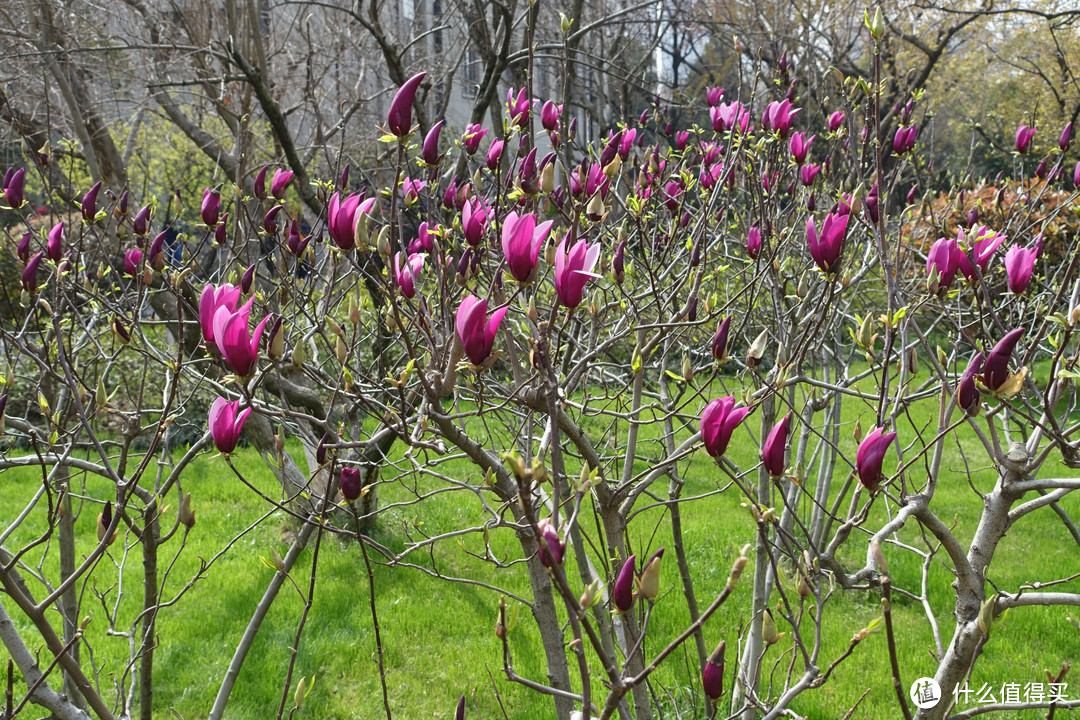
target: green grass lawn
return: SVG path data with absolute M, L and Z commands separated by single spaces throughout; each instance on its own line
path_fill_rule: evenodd
M 221 460 L 208 453 L 192 464 L 182 479 L 183 489 L 192 493 L 197 522 L 165 583 L 164 598 L 170 598 L 197 573 L 200 558 L 210 559 L 244 533 L 179 603 L 160 612 L 155 674 L 155 717 L 206 717 L 239 637 L 273 573 L 259 559 L 288 548 L 289 524 L 280 513 L 246 532 L 269 508 L 234 477 Z M 485 588 L 436 580 L 415 569 L 379 567 L 376 573 L 377 607 L 386 649 L 391 709 L 397 718 L 451 718 L 458 695 L 468 695 L 471 718 L 551 718 L 550 701 L 504 680 L 500 644 L 493 633 L 498 596 Z M 315 687 L 298 717 L 369 719 L 383 717 L 365 572 L 358 545 L 335 537 L 323 538 L 314 605 L 300 646 L 295 678 L 316 676 Z M 1017 608 L 994 631 L 971 678 L 971 685 L 1046 682 L 1044 673 L 1080 656 L 1080 634 L 1067 619 L 1067 608 Z M 103 684 L 118 679 L 128 652 L 128 638 L 107 634 L 111 614 L 118 609 L 115 631 L 127 632 L 141 602 L 141 548 L 115 543 L 91 585 L 80 585 L 83 616 L 94 615 L 87 634 Z M 683 507 L 685 539 L 700 606 L 705 607 L 723 587 L 738 546 L 754 541 L 754 524 L 735 487 Z M 276 713 L 290 650 L 303 602 L 288 583 L 267 617 L 233 692 L 226 717 L 264 720 Z M 1080 571 L 1080 552 L 1057 516 L 1047 509 L 1024 517 L 1003 541 L 989 575 L 1002 590 L 1013 591 L 1023 582 L 1063 578 Z M 821 689 L 805 693 L 792 706 L 800 716 L 838 718 L 868 690 L 854 718 L 899 717 L 891 685 L 885 635 L 869 637 Z M 458 491 L 392 509 L 381 517 L 374 539 L 398 551 L 406 548 L 409 538 L 475 524 L 483 517 L 476 495 Z M 471 535 L 409 558 L 447 574 L 479 580 L 527 597 L 530 589 L 522 565 L 498 570 L 463 551 L 482 551 L 480 535 Z M 826 667 L 846 649 L 853 634 L 880 615 L 880 592 L 838 592 L 826 606 L 821 667 Z M 933 507 L 966 543 L 973 534 L 982 505 L 962 474 L 965 467 L 955 442 L 950 442 Z M 932 636 L 922 606 L 901 597 L 893 597 L 904 683 L 934 672 Z M 703 717 L 701 708 L 694 710 L 699 682 L 691 641 L 655 673 L 653 686 L 668 707 L 677 702 L 683 717 Z M 648 657 L 676 636 L 688 622 L 672 553 L 665 556 L 663 585 L 645 646 Z M 734 596 L 704 626 L 707 646 L 728 640 L 730 671 L 739 629 L 749 620 L 751 565 Z M 509 637 L 517 673 L 541 681 L 545 679 L 541 644 L 525 609 Z M 40 470 L 9 470 L 0 477 L 0 518 L 13 518 L 40 484 Z M 952 635 L 952 577 L 941 552 L 932 567 L 928 593 L 946 645 Z M 666 510 L 657 506 L 636 517 L 630 535 L 639 554 L 671 542 Z M 727 482 L 707 455 L 701 451 L 680 466 L 687 496 L 706 492 Z M 918 590 L 921 559 L 889 545 L 885 551 L 896 586 Z M 779 630 L 789 633 L 766 654 L 765 671 L 779 687 L 792 659 L 791 628 L 778 620 Z M 254 483 L 277 495 L 274 478 L 252 450 L 241 450 L 234 462 Z M 87 505 L 77 517 L 78 550 L 86 553 L 95 543 L 96 505 Z M 741 428 L 728 453 L 744 469 L 754 464 L 758 444 Z M 511 531 L 493 531 L 490 544 L 501 559 L 518 559 L 521 551 Z M 53 544 L 45 558 L 43 545 L 25 558 L 55 582 L 57 565 Z M 37 512 L 7 544 L 14 548 L 43 530 L 43 513 Z M 75 478 L 79 493 L 103 500 L 110 494 L 97 478 Z M 452 461 L 438 471 L 460 479 L 480 480 L 472 466 Z M 406 501 L 413 495 L 401 484 L 380 487 L 381 503 Z M 310 545 L 291 575 L 307 591 L 312 554 Z M 854 534 L 843 557 L 861 565 L 867 537 Z M 965 429 L 958 436 L 973 467 L 982 455 Z M 180 545 L 178 536 L 162 547 L 162 567 L 169 565 Z M 984 468 L 973 473 L 975 486 L 988 490 L 995 478 Z M 914 525 L 900 533 L 901 541 L 925 548 Z M 1074 517 L 1080 516 L 1080 496 L 1073 494 L 1061 504 Z M 855 453 L 850 428 L 844 428 L 845 452 Z M 877 502 L 871 527 L 883 520 L 885 505 Z M 417 488 L 436 487 L 436 479 L 415 477 Z M 925 403 L 916 409 L 928 420 L 935 407 Z M 849 403 L 845 422 L 854 423 L 858 409 Z M 1080 591 L 1080 583 L 1073 581 L 1057 590 Z M 1046 472 L 1068 472 L 1053 460 Z M 901 425 L 901 439 L 911 441 L 911 430 Z M 923 482 L 913 467 L 908 481 Z M 593 662 L 594 678 L 603 676 L 598 663 Z M 656 489 L 666 495 L 666 477 Z M 1070 694 L 1080 695 L 1080 677 Z M 570 558 L 568 576 L 577 578 Z M 14 616 L 10 600 L 0 599 Z

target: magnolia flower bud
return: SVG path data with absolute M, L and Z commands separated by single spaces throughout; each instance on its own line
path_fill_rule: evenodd
M 298 340 L 294 343 L 291 355 L 291 362 L 296 367 L 302 367 L 305 361 L 305 354 L 303 340 Z
M 340 488 L 343 496 L 350 502 L 356 500 L 362 493 L 363 489 L 363 485 L 360 468 L 353 466 L 346 466 L 341 468 L 340 477 Z
M 110 545 L 114 543 L 117 537 L 118 531 L 118 527 L 106 540 L 106 535 L 110 526 L 113 521 L 113 515 L 112 502 L 107 500 L 103 512 L 98 515 L 97 522 L 97 538 L 99 542 L 104 540 L 106 545 Z
M 325 464 L 327 451 L 326 446 L 327 443 L 331 442 L 332 438 L 329 432 L 325 432 L 318 444 L 316 450 L 316 457 L 317 463 L 321 466 Z
M 606 214 L 606 210 L 605 205 L 600 193 L 598 192 L 591 197 L 586 206 L 586 214 L 591 221 L 598 222 L 602 220 Z
M 703 677 L 702 682 L 703 690 L 708 698 L 713 701 L 719 700 L 723 693 L 724 659 L 726 643 L 722 640 L 709 657 L 703 670 Z
M 273 360 L 278 360 L 284 355 L 283 324 L 283 317 L 278 317 L 275 322 L 270 331 L 270 336 L 268 344 L 268 356 Z
M 293 698 L 294 706 L 298 709 L 301 707 L 306 695 L 308 685 L 305 677 L 301 677 L 299 680 L 295 689 Z
M 193 528 L 195 524 L 195 515 L 191 507 L 191 493 L 185 493 L 180 500 L 179 509 L 179 521 L 189 529 Z
M 553 191 L 555 186 L 554 175 L 554 162 L 544 165 L 540 172 L 540 181 L 539 183 L 540 189 L 545 195 L 549 194 Z
M 250 293 L 253 283 L 255 271 L 255 264 L 253 263 L 246 269 L 242 275 L 240 285 L 242 293 L 246 295 Z
M 981 603 L 980 609 L 977 621 L 978 629 L 985 635 L 989 635 L 992 628 L 997 599 L 996 593 Z
M 507 632 L 505 612 L 505 600 L 500 596 L 497 616 L 497 620 L 495 626 L 495 636 L 501 640 L 506 639 Z
M 391 250 L 389 242 L 389 225 L 382 227 L 377 237 L 376 246 L 378 253 L 384 257 L 388 257 Z
M 633 586 L 636 555 L 631 555 L 623 564 L 617 577 L 613 590 L 612 597 L 613 603 L 618 611 L 625 613 L 631 609 L 634 599 Z
M 659 582 L 662 556 L 665 548 L 660 548 L 650 559 L 644 568 L 638 581 L 639 595 L 648 600 L 653 600 L 659 592 L 660 586 Z
M 747 352 L 746 359 L 746 363 L 748 367 L 755 367 L 761 363 L 767 344 L 768 334 L 768 330 L 763 330 L 755 339 L 751 344 Z
M 582 610 L 587 610 L 600 599 L 600 582 L 598 578 L 586 586 L 582 594 L 579 599 L 579 604 Z
M 764 642 L 770 645 L 778 641 L 781 636 L 778 634 L 772 614 L 770 609 L 765 608 L 762 618 L 762 638 Z

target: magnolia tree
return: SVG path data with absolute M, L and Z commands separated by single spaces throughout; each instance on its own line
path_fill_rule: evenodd
M 62 718 L 152 716 L 156 616 L 202 578 L 202 572 L 166 598 L 158 592 L 197 517 L 183 470 L 206 452 L 276 510 L 293 517 L 298 531 L 237 646 L 209 716 L 219 718 L 259 626 L 305 544 L 332 534 L 352 538 L 362 549 L 386 716 L 392 713 L 372 565 L 385 564 L 485 588 L 499 607 L 493 642 L 501 645 L 504 678 L 551 697 L 556 716 L 653 717 L 660 703 L 649 677 L 686 644 L 697 665 L 703 712 L 710 717 L 779 718 L 805 692 L 823 686 L 869 634 L 884 628 L 899 711 L 906 717 L 943 718 L 1006 609 L 1035 605 L 1080 605 L 1073 577 L 1034 577 L 1012 588 L 991 584 L 987 573 L 1008 528 L 1031 512 L 1078 532 L 1058 501 L 1080 484 L 1044 468 L 1057 461 L 1078 466 L 1073 327 L 1080 316 L 1080 278 L 1075 241 L 1050 265 L 1028 209 L 1066 174 L 1070 128 L 1036 171 L 1046 182 L 1028 185 L 1031 128 L 1016 133 L 1016 168 L 1027 195 L 1007 207 L 962 218 L 959 230 L 931 243 L 910 242 L 900 221 L 955 226 L 951 204 L 935 216 L 918 198 L 920 131 L 928 121 L 921 101 L 888 110 L 900 126 L 882 137 L 881 81 L 836 80 L 834 107 L 802 107 L 791 82 L 754 84 L 788 93 L 774 97 L 713 88 L 687 112 L 702 124 L 669 128 L 659 107 L 627 119 L 596 146 L 581 146 L 558 98 L 535 98 L 529 87 L 509 92 L 500 127 L 475 127 L 452 139 L 441 124 L 416 134 L 411 110 L 422 73 L 405 82 L 392 102 L 382 138 L 396 160 L 379 185 L 353 191 L 348 168 L 311 188 L 325 208 L 318 218 L 304 216 L 289 172 L 262 170 L 244 187 L 206 189 L 199 232 L 173 239 L 156 223 L 162 209 L 99 185 L 42 224 L 21 199 L 26 172 L 48 181 L 44 156 L 6 174 L 3 197 L 25 225 L 12 233 L 23 285 L 2 325 L 7 438 L 0 467 L 38 467 L 41 487 L 2 533 L 0 635 L 26 683 L 14 715 L 33 702 Z M 719 594 L 702 593 L 683 538 L 682 513 L 706 496 L 683 496 L 691 462 L 710 462 L 718 493 L 738 494 L 756 523 Z M 130 661 L 112 683 L 98 683 L 85 630 L 86 588 L 105 559 L 140 555 L 145 573 L 142 605 L 133 617 L 109 616 L 110 628 L 129 642 Z M 399 552 L 372 539 L 379 487 L 412 493 L 411 504 L 455 502 L 473 509 L 482 522 L 404 541 Z M 919 709 L 910 699 L 890 608 L 899 595 L 925 608 L 942 702 Z M 992 486 L 969 485 L 982 514 L 973 537 L 963 542 L 934 502 L 945 454 L 962 430 L 977 439 L 964 448 L 970 466 L 995 468 Z M 481 544 L 474 556 L 528 580 L 528 595 L 467 577 L 448 577 L 421 558 L 464 537 Z M 843 593 L 880 598 L 882 617 L 854 635 L 844 653 L 826 654 L 821 633 Z M 542 641 L 546 677 L 518 675 L 507 638 L 512 603 L 526 605 Z M 261 490 L 230 459 L 245 436 L 280 481 L 280 493 Z M 689 621 L 682 633 L 647 645 L 651 617 L 683 602 Z M 97 544 L 86 556 L 75 556 L 73 513 L 98 512 Z M 927 585 L 935 562 L 954 573 L 951 607 L 933 607 Z M 650 546 L 642 508 L 664 507 L 669 547 Z M 893 585 L 887 562 L 903 555 L 921 567 L 921 582 Z M 1051 698 L 957 710 L 952 718 L 998 709 L 1080 705 Z M 745 606 L 745 626 L 716 627 L 708 621 L 725 602 Z M 170 449 L 183 422 L 198 424 L 201 436 L 175 458 Z M 857 405 L 856 453 L 843 442 L 842 408 Z M 23 523 L 43 516 L 45 531 L 18 547 L 9 540 Z M 295 650 L 283 678 L 279 718 L 293 704 Z M 513 536 L 521 554 L 508 560 L 490 549 L 495 535 Z M 107 481 L 109 497 L 92 497 L 73 473 Z M 752 463 L 729 458 L 735 441 L 755 446 Z M 768 671 L 772 646 L 781 647 L 787 672 Z M 929 424 L 911 417 L 915 404 L 935 404 Z M 29 558 L 57 554 L 59 575 Z M 310 594 L 297 627 L 297 645 L 311 609 Z M 952 610 L 954 621 L 941 627 L 934 613 Z M 875 44 L 882 36 L 881 22 L 868 22 Z

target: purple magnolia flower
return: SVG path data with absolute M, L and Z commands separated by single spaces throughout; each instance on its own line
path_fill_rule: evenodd
M 418 198 L 421 191 L 427 186 L 427 182 L 421 179 L 405 178 L 402 183 L 402 188 L 404 200 L 407 206 L 414 203 Z
M 791 416 L 790 412 L 782 418 L 770 431 L 762 447 L 761 456 L 766 471 L 773 477 L 779 477 L 783 475 L 786 468 L 786 447 Z
M 507 99 L 507 106 L 511 122 L 519 127 L 523 127 L 528 123 L 530 110 L 532 104 L 528 97 L 527 88 L 523 86 L 515 97 L 513 88 L 508 90 Z
M 136 275 L 143 258 L 143 251 L 137 247 L 128 249 L 125 253 L 124 260 L 124 264 L 125 272 L 129 275 Z
M 230 311 L 227 306 L 219 306 L 214 315 L 213 324 L 214 341 L 221 355 L 231 370 L 238 376 L 248 377 L 257 366 L 259 342 L 267 322 L 272 318 L 272 314 L 267 314 L 257 326 L 254 333 L 249 335 L 248 324 L 254 300 L 254 297 L 236 311 Z
M 21 237 L 16 246 L 17 254 L 18 258 L 25 263 L 30 257 L 30 247 L 32 236 L 31 232 L 26 232 Z
M 984 360 L 984 354 L 980 352 L 973 357 L 962 375 L 957 392 L 957 401 L 959 406 L 966 411 L 969 416 L 974 416 L 978 414 L 980 399 L 980 394 L 975 383 L 975 376 L 982 371 Z
M 1029 148 L 1036 130 L 1036 128 L 1025 125 L 1020 125 L 1016 133 L 1015 140 L 1015 148 L 1019 154 L 1026 154 Z
M 748 230 L 747 245 L 747 250 L 749 255 L 752 259 L 756 260 L 760 252 L 762 241 L 760 230 L 757 226 L 753 226 Z
M 244 272 L 241 277 L 240 286 L 242 294 L 245 295 L 250 294 L 255 275 L 256 264 L 252 263 Z
M 359 217 L 358 213 L 369 213 L 374 205 L 376 198 L 364 199 L 362 194 L 351 194 L 342 200 L 336 191 L 328 204 L 327 220 L 328 230 L 331 238 L 340 249 L 348 251 L 355 247 L 355 230 Z
M 969 280 L 976 280 L 976 275 L 974 266 L 978 266 L 981 273 L 985 273 L 987 267 L 994 253 L 1003 243 L 1007 239 L 1007 235 L 989 230 L 986 226 L 981 226 L 972 233 L 971 254 L 960 251 L 958 258 L 959 268 Z M 957 240 L 958 246 L 964 243 L 964 234 L 962 229 L 958 233 Z
M 613 603 L 618 610 L 623 613 L 627 612 L 631 609 L 634 599 L 634 576 L 636 555 L 630 555 L 622 565 L 618 574 L 613 588 L 612 597 Z
M 1022 326 L 1006 334 L 991 350 L 987 356 L 983 369 L 982 381 L 984 385 L 996 392 L 1009 378 L 1008 366 L 1013 350 L 1026 329 Z
M 717 163 L 710 165 L 703 164 L 699 176 L 699 181 L 703 189 L 709 190 L 713 188 L 717 183 L 724 168 L 723 163 Z
M 213 403 L 209 412 L 208 423 L 213 441 L 219 452 L 227 454 L 235 450 L 245 421 L 252 411 L 250 407 L 239 411 L 239 401 L 228 402 L 224 397 L 218 397 Z
M 287 188 L 294 176 L 293 170 L 283 170 L 279 168 L 275 170 L 270 186 L 271 195 L 279 201 L 282 199 Z
M 132 231 L 139 236 L 143 236 L 148 232 L 151 209 L 150 204 L 147 204 L 138 211 L 132 221 Z
M 1004 261 L 1009 290 L 1015 294 L 1022 294 L 1027 288 L 1031 280 L 1038 253 L 1035 249 L 1023 248 L 1014 244 L 1006 253 Z
M 81 203 L 81 213 L 85 222 L 90 223 L 94 221 L 96 214 L 96 203 L 98 194 L 102 186 L 102 182 L 98 180 L 83 197 Z
M 838 110 L 829 115 L 827 121 L 827 125 L 830 132 L 835 132 L 839 130 L 846 118 L 846 114 Z
M 200 214 L 202 221 L 209 227 L 216 227 L 220 218 L 220 194 L 216 189 L 206 188 L 204 192 L 201 205 Z
M 710 456 L 718 458 L 724 454 L 727 448 L 734 430 L 743 420 L 749 412 L 749 408 L 744 407 L 736 408 L 734 396 L 726 396 L 711 401 L 705 408 L 701 415 L 700 424 L 702 440 L 706 451 Z
M 535 278 L 539 253 L 549 234 L 553 221 L 548 221 L 537 224 L 535 215 L 529 214 L 518 216 L 516 212 L 510 211 L 504 220 L 502 228 L 502 247 L 507 264 L 512 276 L 519 282 L 526 283 Z
M 882 465 L 885 453 L 896 436 L 895 432 L 885 433 L 883 428 L 875 428 L 869 432 L 859 445 L 856 458 L 856 467 L 860 482 L 866 489 L 877 490 L 883 475 L 882 470 Z
M 241 289 L 227 283 L 219 287 L 207 284 L 201 294 L 199 308 L 199 318 L 203 337 L 208 347 L 216 348 L 214 325 L 214 319 L 219 309 L 224 308 L 230 313 L 235 312 L 238 303 L 241 296 Z
M 809 187 L 815 182 L 817 176 L 822 169 L 820 165 L 812 164 L 802 165 L 800 169 L 800 179 L 803 185 Z
M 498 166 L 500 161 L 505 143 L 502 139 L 497 138 L 493 138 L 486 156 L 486 163 L 489 170 L 494 172 Z M 533 152 L 536 152 L 534 147 Z
M 229 213 L 223 213 L 220 224 L 214 228 L 214 242 L 219 245 L 221 245 L 225 243 L 227 239 L 227 233 Z
M 555 132 L 558 127 L 559 120 L 563 107 L 562 105 L 556 105 L 553 101 L 549 100 L 543 104 L 541 111 L 541 122 L 543 127 L 549 132 Z
M 880 198 L 877 181 L 875 181 L 864 199 L 864 206 L 867 216 L 871 223 L 877 224 L 880 218 L 879 209 Z
M 583 238 L 575 243 L 568 253 L 566 247 L 569 236 L 567 234 L 556 250 L 554 276 L 556 293 L 561 303 L 568 308 L 576 308 L 583 301 L 585 285 L 591 277 L 600 277 L 593 272 L 600 255 L 600 243 L 590 245 Z
M 422 253 L 409 256 L 403 265 L 402 261 L 404 253 L 397 252 L 394 258 L 394 276 L 397 284 L 406 298 L 414 298 L 416 293 L 415 282 L 424 264 L 426 258 Z
M 715 107 L 719 105 L 722 99 L 724 92 L 724 88 L 720 87 L 711 87 L 706 89 L 706 98 L 707 104 L 711 107 Z
M 354 466 L 345 466 L 341 468 L 340 477 L 340 486 L 342 494 L 348 501 L 354 501 L 360 496 L 363 486 L 360 469 Z
M 432 166 L 437 164 L 439 160 L 439 136 L 446 120 L 441 120 L 431 127 L 424 139 L 422 147 L 422 158 L 425 164 Z
M 482 128 L 480 124 L 467 124 L 463 139 L 463 143 L 469 155 L 476 154 L 482 139 L 489 129 Z
M 976 206 L 971 208 L 967 215 L 965 220 L 967 228 L 972 228 L 978 220 L 978 207 Z
M 480 258 L 472 247 L 466 247 L 457 261 L 457 280 L 460 285 L 464 285 L 467 280 L 479 273 Z
M 538 539 L 540 545 L 539 556 L 541 562 L 544 566 L 549 568 L 555 565 L 562 565 L 565 553 L 565 546 L 559 537 L 557 530 L 549 518 L 543 518 L 536 524 L 540 534 Z
M 809 251 L 816 264 L 826 273 L 834 271 L 841 254 L 845 232 L 850 215 L 844 214 L 831 213 L 823 220 L 820 237 L 818 233 L 812 215 L 807 221 L 807 239 Z
M 909 205 L 913 204 L 915 200 L 918 188 L 918 184 L 914 184 L 909 190 L 906 196 L 906 203 Z
M 462 228 L 467 242 L 473 246 L 479 245 L 487 226 L 488 221 L 491 216 L 491 209 L 481 198 L 471 199 L 466 200 L 462 208 Z
M 718 328 L 711 341 L 711 349 L 713 357 L 722 364 L 726 359 L 727 355 L 727 344 L 729 335 L 731 318 L 730 316 L 722 319 L 718 324 Z
M 708 698 L 713 701 L 719 700 L 723 693 L 724 667 L 724 659 L 726 644 L 722 640 L 715 650 L 708 658 L 702 673 L 702 688 Z
M 253 194 L 260 200 L 265 200 L 267 196 L 266 191 L 266 177 L 269 167 L 270 166 L 263 166 L 256 175 L 253 181 Z
M 146 256 L 147 260 L 155 269 L 160 271 L 164 265 L 164 260 L 162 252 L 167 233 L 162 230 L 154 239 L 150 245 Z
M 792 134 L 789 144 L 789 148 L 796 164 L 802 166 L 805 161 L 810 147 L 816 136 L 811 136 L 807 139 L 805 133 L 797 132 Z
M 749 110 L 739 102 L 723 103 L 710 109 L 710 118 L 714 132 L 721 133 L 727 130 L 746 132 L 749 128 Z
M 509 307 L 498 308 L 488 319 L 487 312 L 487 301 L 469 295 L 462 300 L 456 315 L 456 330 L 465 352 L 471 363 L 478 366 L 482 365 L 490 356 L 496 333 Z
M 603 166 L 597 163 L 593 163 L 589 168 L 584 187 L 586 195 L 590 197 L 599 192 L 602 198 L 606 198 L 610 185 L 611 179 L 607 177 L 603 170 Z
M 1058 141 L 1059 149 L 1063 152 L 1067 151 L 1071 143 L 1073 128 L 1073 123 L 1069 122 L 1064 127 Z
M 3 187 L 3 193 L 7 204 L 9 208 L 17 209 L 21 207 L 24 201 L 25 168 L 19 168 L 6 177 Z
M 46 253 L 42 251 L 35 254 L 26 264 L 21 274 L 21 280 L 23 287 L 28 293 L 32 293 L 36 292 L 38 286 L 37 279 L 37 272 L 43 258 Z
M 792 109 L 792 104 L 790 100 L 786 99 L 782 101 L 775 101 L 768 104 L 761 118 L 762 127 L 767 130 L 777 131 L 781 139 L 785 139 L 790 131 L 793 118 L 802 110 L 798 108 Z
M 450 209 L 458 208 L 458 194 L 457 177 L 450 181 L 443 195 L 443 204 L 445 208 Z M 462 200 L 463 205 L 464 200 Z
M 518 179 L 521 187 L 527 194 L 535 194 L 539 189 L 536 179 L 538 171 L 536 157 L 537 150 L 534 146 L 519 163 L 517 171 Z
M 64 225 L 62 221 L 56 224 L 50 231 L 47 237 L 46 249 L 48 257 L 57 262 L 61 261 L 63 250 Z
M 427 222 L 422 222 L 418 228 L 418 236 L 410 242 L 408 250 L 410 255 L 423 252 L 430 253 L 434 251 L 434 235 Z
M 274 235 L 278 229 L 277 216 L 285 206 L 282 205 L 277 205 L 270 209 L 264 216 L 262 226 L 264 232 L 268 235 Z
M 940 238 L 932 245 L 927 257 L 926 268 L 928 277 L 938 276 L 938 287 L 948 289 L 952 283 L 959 266 L 959 258 L 963 253 L 958 250 L 956 238 Z
M 670 180 L 664 186 L 664 192 L 665 204 L 670 212 L 675 213 L 679 206 L 679 199 L 683 191 L 682 182 L 675 180 Z
M 399 138 L 403 138 L 409 134 L 412 124 L 412 109 L 414 100 L 418 87 L 426 76 L 427 72 L 422 72 L 408 79 L 397 91 L 391 102 L 387 118 L 387 127 L 392 134 Z
M 911 150 L 914 146 L 918 132 L 918 126 L 910 126 L 908 127 L 901 127 L 896 130 L 893 140 L 893 150 L 895 154 L 902 155 Z

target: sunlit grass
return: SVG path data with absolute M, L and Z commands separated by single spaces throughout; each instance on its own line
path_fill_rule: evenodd
M 410 567 L 376 568 L 377 609 L 385 645 L 390 706 L 398 718 L 450 718 L 458 695 L 469 696 L 470 717 L 551 717 L 550 701 L 503 679 L 501 645 L 493 633 L 498 595 L 478 586 L 446 583 Z M 277 511 L 234 543 L 176 605 L 160 611 L 155 671 L 155 716 L 206 717 L 235 647 L 273 572 L 258 558 L 287 550 L 291 524 Z M 294 679 L 316 676 L 315 687 L 299 716 L 326 718 L 377 718 L 383 716 L 366 576 L 358 545 L 340 536 L 323 535 L 313 607 L 299 648 Z M 198 573 L 201 558 L 209 560 L 271 509 L 232 475 L 221 459 L 206 453 L 183 474 L 182 489 L 192 493 L 197 521 L 165 582 L 163 598 L 170 599 Z M 1080 656 L 1080 638 L 1066 608 L 1018 608 L 995 629 L 972 676 L 970 684 L 1045 681 L 1044 673 Z M 86 634 L 104 683 L 119 679 L 128 653 L 128 638 L 106 634 L 116 599 L 122 589 L 115 631 L 128 632 L 141 604 L 142 549 L 128 536 L 128 557 L 118 540 L 89 584 L 79 584 L 83 616 L 94 616 Z M 699 606 L 705 607 L 723 587 L 738 547 L 754 541 L 755 525 L 736 487 L 683 506 L 685 541 Z M 225 716 L 262 720 L 276 712 L 303 600 L 288 582 L 269 614 L 240 674 Z M 1047 509 L 1022 518 L 1003 541 L 988 575 L 999 588 L 1013 593 L 1024 582 L 1062 578 L 1080 571 L 1080 553 L 1060 520 Z M 793 710 L 809 717 L 840 717 L 868 690 L 854 717 L 897 717 L 884 634 L 871 635 L 833 675 L 828 685 L 797 698 Z M 962 428 L 948 444 L 933 508 L 966 543 L 973 535 L 982 507 L 963 474 L 970 464 L 974 486 L 987 491 L 995 479 L 969 429 Z M 380 517 L 374 540 L 400 553 L 413 539 L 483 522 L 484 515 L 475 495 L 457 490 L 421 503 L 393 508 Z M 529 598 L 529 583 L 522 564 L 500 570 L 463 551 L 482 552 L 480 534 L 440 544 L 432 554 L 415 553 L 408 559 L 448 575 L 478 580 Z M 837 592 L 826 605 L 819 667 L 825 668 L 846 649 L 853 634 L 880 615 L 880 591 Z M 894 595 L 894 611 L 904 682 L 933 673 L 933 641 L 922 605 Z M 654 674 L 652 687 L 665 705 L 677 703 L 684 717 L 701 717 L 694 647 L 690 641 Z M 673 554 L 665 555 L 662 594 L 653 613 L 645 654 L 656 653 L 689 623 Z M 705 625 L 706 646 L 728 641 L 730 669 L 738 635 L 749 619 L 750 571 L 734 595 Z M 517 673 L 545 682 L 542 647 L 525 607 L 509 637 Z M 943 551 L 932 562 L 927 592 L 946 645 L 952 636 L 952 577 Z M 671 543 L 667 509 L 658 505 L 639 514 L 631 525 L 630 542 L 639 555 Z M 728 479 L 702 451 L 678 465 L 686 497 L 726 486 Z M 3 473 L 0 517 L 13 518 L 40 483 L 40 471 L 23 469 Z M 921 558 L 888 544 L 884 550 L 896 587 L 919 591 Z M 767 652 L 764 669 L 776 689 L 783 683 L 792 660 L 791 627 L 777 622 L 787 635 Z M 273 497 L 279 493 L 272 475 L 252 450 L 241 450 L 233 460 L 243 474 Z M 756 415 L 733 441 L 728 455 L 744 470 L 756 464 Z M 98 504 L 76 504 L 78 553 L 93 548 Z M 871 415 L 849 402 L 845 407 L 842 447 L 848 458 L 855 455 L 851 429 L 857 417 L 868 430 Z M 501 561 L 519 559 L 521 550 L 511 530 L 492 531 L 490 545 Z M 32 551 L 24 560 L 57 582 L 55 544 Z M 75 493 L 102 501 L 115 493 L 97 478 L 74 477 Z M 479 481 L 478 470 L 462 461 L 449 461 L 437 470 L 456 479 Z M 291 574 L 304 593 L 308 591 L 314 540 Z M 39 511 L 7 544 L 14 548 L 43 530 L 44 516 Z M 861 565 L 868 536 L 855 533 L 840 557 Z M 382 504 L 410 499 L 405 486 L 388 483 L 379 488 Z M 167 567 L 180 549 L 181 531 L 161 548 L 161 567 Z M 929 400 L 912 409 L 917 425 L 932 418 L 936 406 Z M 898 535 L 902 542 L 927 549 L 917 528 L 911 525 Z M 1061 502 L 1072 516 L 1080 515 L 1080 500 L 1073 494 Z M 869 527 L 885 520 L 885 503 L 877 499 Z M 594 693 L 603 693 L 601 666 L 593 659 Z M 421 490 L 440 483 L 428 476 L 408 477 Z M 917 463 L 906 477 L 916 487 L 926 481 Z M 899 429 L 902 441 L 911 442 L 914 433 L 904 420 Z M 580 583 L 570 555 L 566 571 L 575 587 Z M 839 465 L 833 487 L 835 493 L 849 469 Z M 591 535 L 597 525 L 586 511 L 582 527 Z M 663 477 L 653 491 L 666 498 L 668 479 Z M 1045 473 L 1069 472 L 1053 459 Z M 812 618 L 804 616 L 802 630 L 812 635 Z M 802 673 L 802 657 L 795 656 L 794 674 Z M 1058 590 L 1080 590 L 1076 580 Z M 643 495 L 638 507 L 656 502 Z M 114 566 L 123 561 L 122 578 Z

